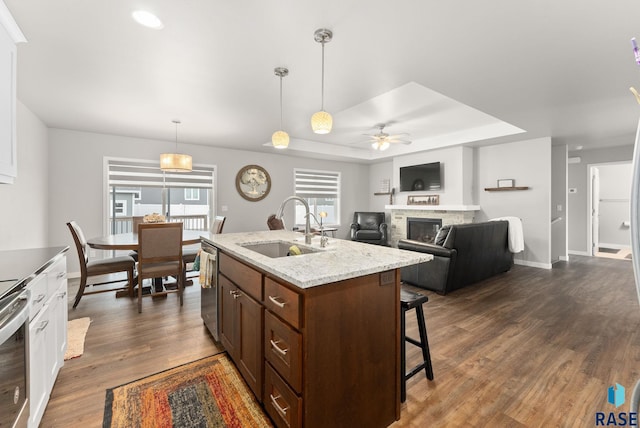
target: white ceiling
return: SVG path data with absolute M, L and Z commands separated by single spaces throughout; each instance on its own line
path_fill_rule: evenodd
M 627 88 L 640 85 L 640 68 L 635 64 L 629 39 L 640 34 L 640 3 L 636 0 L 605 2 L 566 0 L 511 1 L 507 0 L 462 1 L 408 0 L 398 1 L 370 0 L 344 1 L 256 0 L 234 1 L 196 0 L 4 0 L 29 42 L 18 47 L 18 98 L 50 127 L 173 141 L 176 133 L 171 119 L 180 119 L 179 142 L 270 152 L 276 151 L 265 144 L 279 127 L 279 80 L 272 71 L 276 66 L 287 66 L 290 75 L 283 79 L 284 128 L 292 137 L 289 153 L 370 162 L 389 156 L 459 144 L 484 144 L 551 136 L 555 144 L 581 145 L 585 148 L 632 144 L 640 108 Z M 329 28 L 335 35 L 325 48 L 325 109 L 334 115 L 334 131 L 326 136 L 311 133 L 309 117 L 320 108 L 321 47 L 312 36 L 317 28 Z M 396 145 L 384 152 L 373 151 L 361 134 L 374 132 L 377 123 L 390 123 L 388 133 L 410 132 L 411 145 Z M 131 11 L 140 8 L 154 12 L 164 22 L 164 30 L 150 30 L 131 20 Z

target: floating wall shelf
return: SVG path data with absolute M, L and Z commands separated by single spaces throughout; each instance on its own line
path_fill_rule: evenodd
M 516 187 L 496 187 L 486 188 L 483 190 L 488 191 L 504 191 L 523 190 L 527 190 L 530 188 L 527 186 L 520 186 Z

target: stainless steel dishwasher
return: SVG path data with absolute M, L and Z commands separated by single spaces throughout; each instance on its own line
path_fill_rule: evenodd
M 205 325 L 215 340 L 219 342 L 217 300 L 218 296 L 217 277 L 217 260 L 218 252 L 217 248 L 208 244 L 203 241 L 202 246 L 200 266 L 201 304 L 201 316 Z

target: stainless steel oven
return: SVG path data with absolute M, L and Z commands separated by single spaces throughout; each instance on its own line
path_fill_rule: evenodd
M 28 338 L 29 290 L 22 290 L 3 297 L 0 301 L 0 427 L 27 427 L 29 415 L 29 405 L 27 392 L 28 376 L 27 349 Z

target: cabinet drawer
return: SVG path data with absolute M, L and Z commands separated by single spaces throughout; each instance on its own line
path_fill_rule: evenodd
M 47 294 L 50 296 L 54 295 L 61 285 L 65 284 L 66 278 L 66 257 L 63 257 L 56 262 L 46 270 L 47 276 Z
M 273 315 L 269 311 L 265 311 L 265 357 L 277 371 L 291 386 L 296 392 L 301 392 L 302 388 L 302 335 Z
M 271 312 L 276 314 L 296 328 L 300 328 L 300 317 L 301 295 L 278 283 L 269 278 L 265 278 L 265 293 L 264 304 Z
M 46 275 L 39 275 L 31 281 L 27 286 L 30 291 L 31 295 L 30 300 L 30 320 L 34 319 L 47 300 L 48 292 L 47 280 Z
M 262 301 L 262 275 L 257 271 L 221 252 L 219 255 L 219 271 L 241 288 L 245 292 L 258 301 Z
M 302 399 L 295 394 L 286 384 L 267 362 L 265 373 L 265 386 L 264 407 L 277 426 L 281 428 L 296 428 L 302 426 L 301 416 L 302 406 Z

